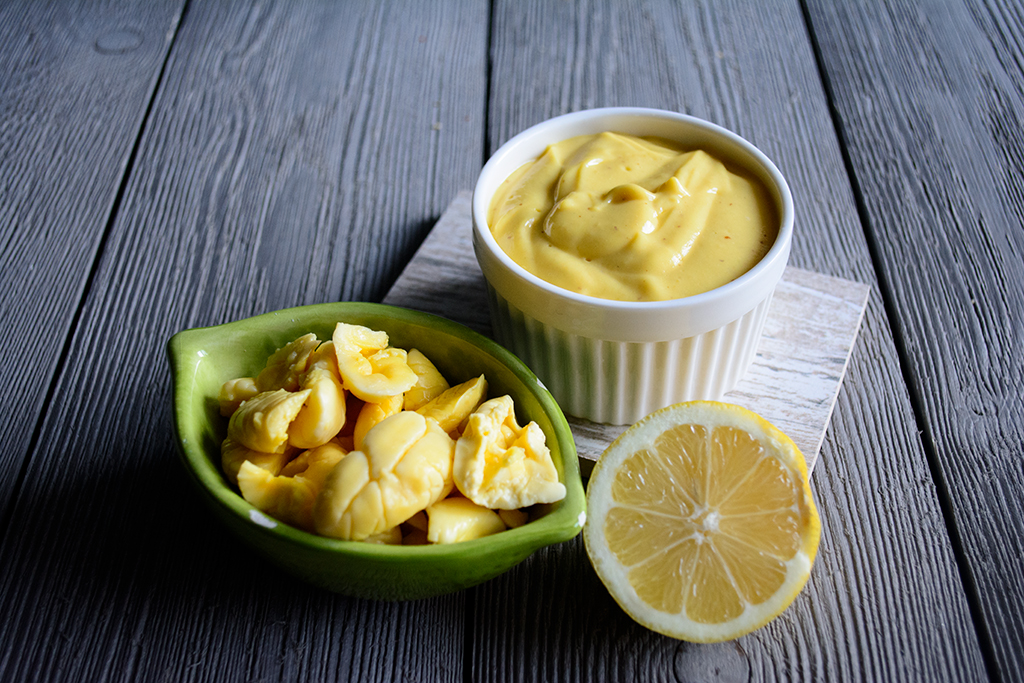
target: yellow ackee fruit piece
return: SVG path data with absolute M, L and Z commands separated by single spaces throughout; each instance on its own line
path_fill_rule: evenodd
M 506 526 L 499 515 L 494 511 L 461 497 L 452 497 L 437 501 L 426 509 L 429 522 L 427 533 L 427 540 L 432 543 L 447 544 L 471 540 L 504 531 Z
M 327 476 L 333 468 L 349 451 L 332 441 L 319 447 L 304 451 L 284 466 L 279 475 L 283 477 L 294 477 L 301 476 L 313 482 L 319 490 L 322 486 Z
M 396 414 L 402 410 L 404 400 L 402 394 L 386 398 L 378 403 L 364 403 L 358 415 L 352 436 L 355 450 L 361 449 L 364 439 L 370 429 L 392 415 Z
M 521 428 L 516 422 L 513 400 L 508 395 L 486 401 L 469 418 L 465 431 L 457 443 L 453 471 L 453 477 L 458 488 L 466 497 L 478 504 L 491 509 L 516 509 L 540 503 L 551 503 L 563 499 L 567 493 L 564 485 L 560 482 L 542 431 L 534 421 Z
M 782 613 L 805 585 L 819 544 L 820 522 L 811 493 L 805 461 L 796 445 L 783 432 L 749 410 L 731 404 L 693 401 L 658 410 L 627 429 L 601 456 L 588 483 L 588 517 L 584 530 L 585 547 L 597 573 L 617 602 L 634 620 L 662 634 L 693 642 L 716 642 L 744 636 Z
M 448 389 L 450 385 L 429 359 L 417 349 L 410 349 L 407 355 L 407 363 L 419 377 L 415 385 L 405 392 L 403 409 L 408 410 L 416 410 Z
M 451 468 L 455 444 L 436 422 L 411 411 L 402 411 L 384 420 L 369 431 L 364 440 L 362 449 L 351 452 L 333 468 L 314 506 L 315 530 L 322 535 L 351 540 L 360 540 L 390 530 L 446 495 L 452 489 Z
M 279 474 L 294 454 L 294 449 L 287 449 L 278 453 L 269 453 L 255 451 L 230 438 L 226 438 L 221 445 L 221 456 L 222 469 L 228 481 L 233 485 L 237 485 L 237 475 L 242 464 L 247 461 L 273 475 Z
M 385 545 L 401 545 L 403 540 L 400 527 L 397 526 L 389 530 L 378 534 L 372 535 L 363 540 L 364 542 Z
M 517 528 L 525 525 L 528 521 L 528 515 L 525 511 L 516 509 L 518 510 L 497 510 L 499 516 L 508 528 Z
M 253 397 L 259 393 L 254 378 L 247 377 L 229 380 L 223 384 L 218 395 L 220 414 L 225 417 L 232 415 L 241 403 Z
M 311 356 L 309 364 L 301 382 L 301 388 L 310 391 L 309 396 L 291 424 L 289 430 L 289 443 L 299 448 L 313 448 L 323 445 L 335 437 L 344 425 L 346 417 L 346 405 L 345 394 L 337 368 L 337 363 L 332 342 L 327 342 Z
M 289 427 L 299 412 L 310 393 L 309 390 L 294 392 L 280 390 L 263 392 L 242 403 L 230 418 L 227 437 L 255 451 L 268 453 L 283 452 L 287 444 Z
M 257 388 L 261 392 L 283 389 L 290 391 L 296 391 L 299 387 L 300 378 L 306 368 L 309 357 L 320 343 L 315 334 L 309 333 L 296 339 L 275 351 L 269 358 L 265 367 L 257 376 L 255 380 Z
M 406 362 L 407 355 L 404 350 L 388 347 L 388 337 L 385 332 L 372 330 L 363 326 L 338 323 L 333 334 L 333 341 L 344 388 L 363 400 L 369 402 L 379 402 L 390 396 L 403 394 L 417 382 L 418 376 Z
M 445 391 L 416 410 L 419 414 L 436 420 L 445 432 L 451 432 L 460 426 L 481 404 L 486 397 L 487 389 L 486 378 L 482 375 L 476 378 L 450 388 Z
M 307 531 L 313 531 L 313 505 L 330 471 L 346 455 L 345 451 L 333 444 L 327 444 L 318 448 L 304 452 L 284 470 L 280 476 L 275 476 L 247 461 L 243 463 L 238 472 L 238 485 L 244 499 L 255 507 L 281 521 Z
M 227 436 L 222 445 L 222 468 L 226 477 L 253 506 L 285 522 L 325 536 L 387 544 L 420 544 L 466 540 L 527 524 L 529 516 L 521 507 L 558 501 L 566 496 L 540 429 L 534 422 L 519 428 L 510 396 L 485 402 L 489 385 L 483 375 L 453 387 L 422 352 L 390 347 L 387 332 L 338 322 L 330 341 L 321 343 L 313 333 L 304 335 L 275 350 L 257 377 L 242 377 L 224 382 L 217 397 L 221 414 L 229 418 Z M 446 498 L 458 486 L 462 497 Z

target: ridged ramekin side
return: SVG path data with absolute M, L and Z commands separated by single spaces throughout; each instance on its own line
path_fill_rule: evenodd
M 654 342 L 624 342 L 593 339 L 572 334 L 541 322 L 519 310 L 492 287 L 487 286 L 495 339 L 522 359 L 536 374 L 567 414 L 597 422 L 613 424 L 630 424 L 659 408 L 687 400 L 718 400 L 738 383 L 754 358 L 771 300 L 770 294 L 754 308 L 728 324 L 705 333 L 680 339 Z

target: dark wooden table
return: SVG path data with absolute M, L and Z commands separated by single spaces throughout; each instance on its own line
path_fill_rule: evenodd
M 0 372 L 7 398 L 0 438 L 0 680 L 141 680 L 746 681 L 795 680 L 1024 681 L 1024 283 L 1024 9 L 1000 2 L 662 1 L 239 2 L 159 0 L 90 3 L 7 0 L 0 9 Z M 262 561 L 216 526 L 187 485 L 172 442 L 165 342 L 174 332 L 294 305 L 339 300 L 380 300 L 455 193 L 471 187 L 486 157 L 511 135 L 552 115 L 604 105 L 650 106 L 690 113 L 726 126 L 760 146 L 790 179 L 798 211 L 792 265 L 871 284 L 869 307 L 812 481 L 823 522 L 822 546 L 807 588 L 781 618 L 739 641 L 701 647 L 657 636 L 625 617 L 597 580 L 579 539 L 538 553 L 509 573 L 475 589 L 418 603 L 377 603 L 341 597 L 301 585 Z

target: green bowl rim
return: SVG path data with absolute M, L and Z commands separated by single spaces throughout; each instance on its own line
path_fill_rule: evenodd
M 517 549 L 531 553 L 543 546 L 571 539 L 581 532 L 586 516 L 586 503 L 575 445 L 569 425 L 560 407 L 538 378 L 520 359 L 499 344 L 462 324 L 434 314 L 390 305 L 364 302 L 335 302 L 288 308 L 218 325 L 179 331 L 168 340 L 167 347 L 174 388 L 173 417 L 177 449 L 183 464 L 194 482 L 208 498 L 246 523 L 261 526 L 261 531 L 313 550 L 330 551 L 367 559 L 460 558 L 491 548 L 496 551 Z M 287 317 L 334 317 L 343 322 L 345 314 L 366 317 L 378 316 L 436 329 L 475 345 L 507 367 L 537 399 L 550 421 L 557 443 L 561 462 L 556 464 L 566 489 L 566 497 L 547 513 L 523 526 L 483 538 L 448 545 L 393 546 L 341 540 L 316 535 L 275 520 L 251 505 L 228 485 L 201 446 L 183 440 L 181 426 L 183 407 L 187 404 L 193 382 L 182 375 L 185 368 L 197 368 L 202 357 L 196 353 L 194 362 L 187 357 L 190 351 L 201 352 L 201 342 L 211 334 L 250 329 L 258 324 Z M 257 515 L 263 517 L 270 525 L 259 522 Z

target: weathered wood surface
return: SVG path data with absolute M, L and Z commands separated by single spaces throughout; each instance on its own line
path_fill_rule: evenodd
M 968 1 L 963 3 L 850 3 L 810 2 L 809 13 L 863 210 L 864 223 L 874 253 L 892 323 L 899 334 L 905 372 L 940 495 L 949 509 L 951 536 L 960 547 L 964 580 L 979 616 L 979 627 L 996 679 L 1024 680 L 1024 506 L 1024 343 L 1024 193 L 1024 135 L 1020 124 L 1024 111 L 1024 16 L 1018 3 Z
M 801 450 L 812 472 L 828 424 L 864 311 L 869 288 L 863 284 L 810 272 L 789 266 L 775 291 L 756 358 L 738 385 L 721 399 L 753 410 L 788 434 Z M 383 302 L 431 312 L 462 323 L 485 334 L 490 334 L 484 278 L 473 253 L 471 191 L 463 191 L 453 200 L 385 297 Z M 626 427 L 600 424 L 568 415 L 583 475 L 588 476 L 601 453 Z
M 0 162 L 0 357 L 11 360 L 0 364 L 0 386 L 17 388 L 17 409 L 24 419 L 10 420 L 0 432 L 0 518 L 5 521 L 22 467 L 56 371 L 64 362 L 63 348 L 70 333 L 117 200 L 123 177 L 158 82 L 182 8 L 182 0 L 138 1 L 115 4 L 76 2 L 44 3 L 0 2 Z
M 194 2 L 182 3 L 3 3 L 0 12 L 0 379 L 24 391 L 1 439 L 0 503 L 8 510 L 0 550 L 0 680 L 899 680 L 904 681 L 1021 680 L 1022 531 L 1021 288 L 1021 104 L 1024 33 L 1019 8 L 970 0 L 922 5 L 773 2 L 485 2 L 418 3 Z M 189 492 L 172 447 L 163 343 L 173 332 L 294 304 L 382 297 L 455 192 L 472 185 L 484 158 L 512 134 L 551 115 L 601 105 L 656 106 L 692 113 L 729 127 L 761 147 L 790 179 L 799 211 L 792 265 L 871 285 L 873 292 L 812 481 L 824 524 L 821 551 L 807 588 L 782 618 L 736 643 L 698 647 L 659 637 L 630 621 L 601 587 L 578 540 L 540 552 L 505 576 L 460 594 L 423 602 L 387 605 L 344 599 L 297 584 L 225 536 Z
M 464 594 L 403 605 L 340 598 L 296 583 L 235 542 L 206 514 L 180 470 L 171 435 L 169 375 L 163 347 L 170 335 L 185 327 L 213 324 L 284 306 L 333 300 L 380 298 L 453 194 L 473 181 L 482 159 L 487 23 L 486 2 L 430 6 L 416 2 L 366 3 L 341 10 L 331 3 L 193 2 L 181 24 L 119 205 L 26 470 L 0 552 L 5 562 L 0 582 L 0 680 L 376 680 L 463 680 Z M 62 232 L 85 230 L 73 219 L 57 217 Z M 40 27 L 40 39 L 53 41 L 61 26 Z M 59 252 L 59 233 L 46 246 Z M 74 140 L 75 126 L 60 133 Z
M 987 673 L 926 457 L 900 373 L 900 361 L 880 299 L 872 297 L 812 483 L 823 519 L 822 547 L 808 587 L 783 616 L 762 630 L 731 644 L 702 649 L 655 637 L 629 621 L 601 588 L 586 562 L 581 542 L 569 543 L 528 560 L 515 571 L 475 590 L 471 674 L 497 680 L 585 680 L 593 674 L 623 679 L 630 673 L 653 680 L 699 680 L 718 676 L 720 680 L 976 680 Z M 876 286 L 874 269 L 800 7 L 796 2 L 685 4 L 653 1 L 640 4 L 604 2 L 498 2 L 492 22 L 489 152 L 520 130 L 548 117 L 584 107 L 626 104 L 674 109 L 712 120 L 750 139 L 775 161 L 792 186 L 798 210 L 792 265 Z M 556 620 L 534 614 L 526 604 L 546 604 L 545 615 L 565 615 Z M 513 586 L 530 586 L 525 601 Z M 521 663 L 543 661 L 538 670 Z

